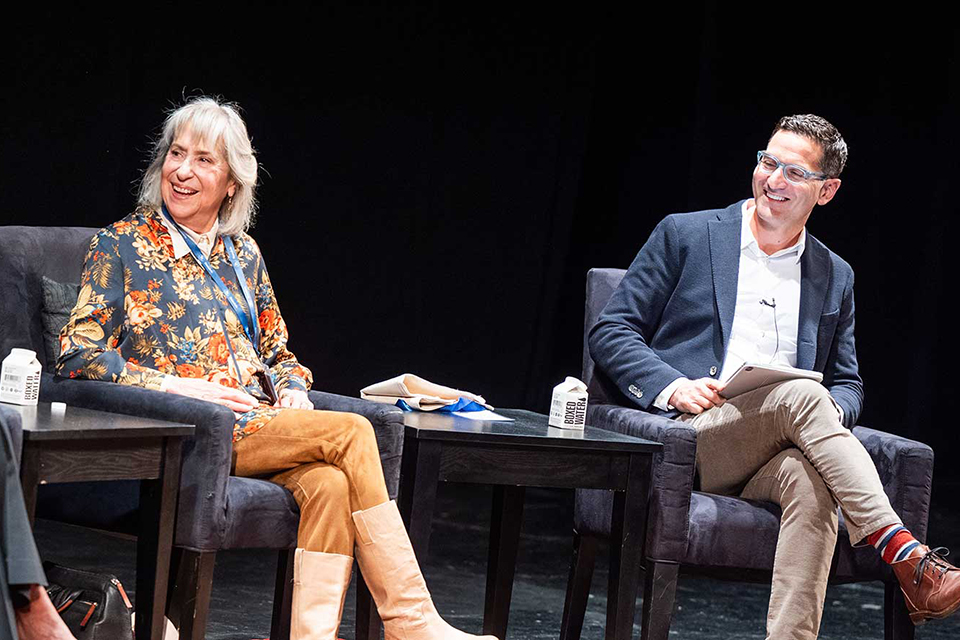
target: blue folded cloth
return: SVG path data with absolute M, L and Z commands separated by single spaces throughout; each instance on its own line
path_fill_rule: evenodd
M 456 412 L 469 412 L 485 410 L 486 407 L 474 401 L 460 396 L 456 403 L 440 407 L 429 412 L 443 412 L 447 413 Z M 418 409 L 412 408 L 403 399 L 398 399 L 395 405 L 405 411 L 421 411 Z

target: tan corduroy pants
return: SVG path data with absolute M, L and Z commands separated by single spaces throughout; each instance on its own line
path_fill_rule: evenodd
M 351 515 L 355 511 L 372 508 L 389 500 L 385 485 L 375 435 L 368 419 L 355 414 L 325 411 L 285 409 L 261 429 L 234 444 L 236 459 L 235 473 L 239 476 L 262 477 L 285 487 L 293 493 L 301 512 L 297 545 L 305 550 L 354 556 L 355 529 Z
M 771 501 L 780 505 L 783 511 L 776 553 L 767 623 L 767 638 L 813 640 L 818 634 L 828 576 L 837 537 L 837 504 L 843 513 L 852 545 L 884 526 L 901 522 L 884 493 L 875 465 L 859 441 L 840 422 L 837 406 L 823 386 L 810 380 L 797 380 L 761 388 L 732 399 L 697 416 L 687 414 L 679 417 L 697 430 L 697 463 L 703 491 Z

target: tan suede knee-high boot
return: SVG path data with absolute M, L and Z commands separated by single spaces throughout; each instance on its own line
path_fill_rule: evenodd
M 390 501 L 369 509 L 352 513 L 357 530 L 356 553 L 358 562 L 384 625 L 385 640 L 462 640 L 478 638 L 485 640 L 497 640 L 492 636 L 475 636 L 458 630 L 446 623 L 439 615 L 428 591 L 401 517 L 394 501 Z
M 349 585 L 353 562 L 353 557 L 336 554 L 309 551 L 298 548 L 295 553 L 294 582 L 292 601 L 291 640 L 336 640 L 346 592 Z

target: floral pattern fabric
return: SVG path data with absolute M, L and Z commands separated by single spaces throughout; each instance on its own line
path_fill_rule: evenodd
M 211 264 L 241 304 L 245 302 L 222 242 L 233 242 L 243 275 L 256 301 L 261 343 L 255 348 L 221 292 L 190 253 L 176 260 L 171 237 L 158 212 L 140 210 L 98 232 L 92 240 L 81 278 L 79 297 L 69 320 L 61 332 L 57 373 L 62 376 L 105 380 L 159 390 L 167 376 L 199 378 L 248 392 L 260 402 L 260 407 L 238 416 L 234 431 L 234 441 L 259 430 L 279 412 L 260 385 L 256 374 L 262 371 L 271 377 L 278 393 L 286 389 L 309 390 L 313 376 L 287 348 L 288 335 L 259 248 L 249 235 L 242 233 L 234 237 L 219 237 L 208 258 Z

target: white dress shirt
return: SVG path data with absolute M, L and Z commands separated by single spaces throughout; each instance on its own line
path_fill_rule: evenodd
M 203 255 L 209 258 L 209 256 L 216 242 L 219 225 L 219 221 L 217 217 L 211 229 L 204 233 L 197 233 L 182 225 L 180 228 L 197 244 Z M 190 253 L 190 249 L 175 226 L 170 223 L 165 216 L 161 215 L 160 219 L 170 234 L 174 250 L 175 258 L 177 260 Z
M 805 248 L 806 230 L 802 231 L 797 243 L 768 256 L 761 250 L 750 228 L 750 217 L 746 201 L 742 207 L 742 221 L 737 296 L 733 322 L 722 369 L 718 379 L 725 382 L 744 362 L 796 366 L 801 274 L 800 259 Z M 684 378 L 678 378 L 665 388 L 654 401 L 654 406 L 663 410 L 673 409 L 668 401 Z

